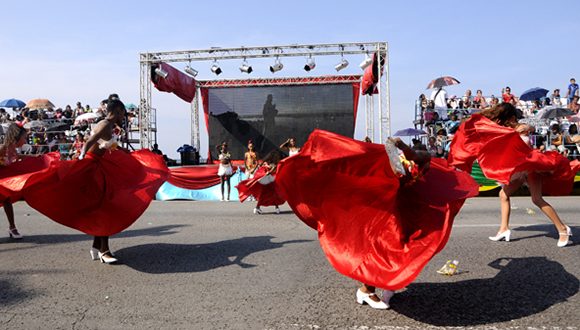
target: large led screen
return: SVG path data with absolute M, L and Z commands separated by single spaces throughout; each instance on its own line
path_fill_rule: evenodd
M 299 147 L 305 142 L 312 131 L 317 128 L 335 132 L 345 136 L 352 137 L 354 133 L 354 119 L 353 88 L 351 84 L 326 84 L 322 85 L 312 85 L 261 87 L 213 88 L 208 89 L 207 109 L 209 117 L 209 137 L 210 149 L 213 159 L 217 159 L 216 145 L 226 142 L 233 159 L 242 159 L 249 139 L 253 141 L 259 157 L 263 157 L 269 152 L 277 148 L 290 137 L 296 138 Z

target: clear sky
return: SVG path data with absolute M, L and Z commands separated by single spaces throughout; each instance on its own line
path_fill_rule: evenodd
M 214 46 L 227 47 L 322 43 L 385 41 L 389 42 L 392 122 L 393 130 L 411 126 L 414 101 L 431 79 L 441 75 L 452 75 L 463 83 L 448 89 L 449 95 L 462 95 L 466 89 L 482 89 L 485 95 L 499 94 L 502 87 L 509 85 L 516 96 L 529 87 L 559 88 L 564 91 L 571 77 L 580 78 L 579 52 L 580 0 L 556 1 L 347 1 L 137 1 L 1 1 L 2 18 L 0 32 L 0 99 L 17 98 L 26 101 L 38 97 L 49 98 L 56 106 L 74 105 L 77 101 L 94 106 L 112 92 L 119 93 L 123 102 L 139 104 L 139 52 L 202 49 Z M 161 149 L 175 158 L 178 146 L 189 142 L 189 105 L 174 96 L 153 91 L 153 104 L 158 110 L 158 138 Z M 339 58 L 317 59 L 317 67 L 310 75 L 328 75 Z M 284 61 L 285 69 L 278 75 L 306 75 L 302 69 L 303 59 Z M 250 77 L 272 77 L 267 68 L 271 60 L 251 62 L 255 71 Z M 225 78 L 240 78 L 239 62 L 222 63 Z M 352 56 L 350 66 L 340 73 L 360 73 L 358 66 L 362 58 Z M 195 63 L 202 79 L 212 78 L 208 63 Z

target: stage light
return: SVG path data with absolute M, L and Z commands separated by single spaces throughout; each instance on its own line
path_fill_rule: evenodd
M 270 70 L 273 74 L 274 73 L 278 71 L 282 70 L 283 66 L 279 59 L 276 59 L 274 65 L 270 66 Z
M 309 57 L 305 66 L 304 65 L 304 70 L 308 72 L 309 71 L 313 70 L 316 66 L 316 64 L 313 58 L 311 57 Z
M 211 65 L 211 70 L 214 74 L 218 75 L 222 73 L 222 69 L 219 66 L 217 61 L 214 61 L 212 67 Z
M 359 65 L 362 70 L 366 69 L 368 66 L 372 64 L 372 58 L 367 54 L 366 58 Z
M 155 69 L 155 73 L 159 76 L 165 79 L 166 77 L 167 79 L 168 73 L 168 72 L 159 67 Z
M 253 71 L 252 67 L 244 60 L 244 61 L 240 67 L 239 68 L 241 72 L 249 74 Z
M 186 66 L 184 71 L 188 74 L 192 76 L 192 77 L 196 77 L 198 73 L 198 71 L 194 69 L 189 65 L 187 66 Z
M 349 63 L 346 59 L 342 58 L 340 62 L 336 65 L 335 64 L 335 69 L 337 72 L 345 68 L 349 65 Z

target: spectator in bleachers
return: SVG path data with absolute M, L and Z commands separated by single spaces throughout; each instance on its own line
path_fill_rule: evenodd
M 550 127 L 550 143 L 549 150 L 556 150 L 560 152 L 562 154 L 565 150 L 563 143 L 563 137 L 561 129 L 559 124 L 555 123 L 553 123 Z
M 127 115 L 128 122 L 129 124 L 129 128 L 138 128 L 138 119 L 134 112 L 128 112 Z
M 472 107 L 473 102 L 472 91 L 469 89 L 467 89 L 462 99 L 462 109 L 468 109 Z
M 61 156 L 62 161 L 63 160 L 68 159 L 70 148 L 70 144 L 67 139 L 65 134 L 64 133 L 60 133 L 58 137 L 57 143 L 58 145 L 58 150 Z
M 453 110 L 460 108 L 459 103 L 461 102 L 458 102 L 456 95 L 452 95 L 448 100 L 447 104 L 447 108 L 450 109 L 455 109 Z
M 9 114 L 8 114 L 4 108 L 0 108 L 0 123 L 5 123 L 9 122 L 10 118 Z
M 493 95 L 491 97 L 490 103 L 490 107 L 491 107 L 495 106 L 499 104 L 499 99 Z
M 434 107 L 435 111 L 439 114 L 439 118 L 443 120 L 446 120 L 448 116 L 447 111 L 448 107 L 447 106 L 447 94 L 446 90 L 442 87 L 438 89 L 433 91 L 431 97 L 431 99 L 434 103 Z
M 454 114 L 450 116 L 450 120 L 444 124 L 448 132 L 452 134 L 456 131 L 460 123 L 460 122 L 457 115 L 455 114 Z
M 82 106 L 81 102 L 77 102 L 76 104 L 76 108 L 73 111 L 73 117 L 75 117 L 79 116 L 84 113 L 84 108 Z
M 526 114 L 529 116 L 535 115 L 539 110 L 543 107 L 539 99 L 535 99 L 537 100 L 532 101 L 532 105 L 529 109 L 525 110 L 528 112 Z
M 565 137 L 565 147 L 569 150 L 568 157 L 572 159 L 572 160 L 580 158 L 580 136 L 578 133 L 578 129 L 576 124 L 571 124 Z
M 580 104 L 578 104 L 579 98 L 579 96 L 574 96 L 568 104 L 568 109 L 569 109 L 577 114 L 579 113 L 580 108 Z
M 61 120 L 63 117 L 63 110 L 61 108 L 57 108 L 55 111 L 54 118 L 58 120 Z
M 482 90 L 477 89 L 479 90 L 476 91 L 476 95 L 473 99 L 473 107 L 477 109 L 482 109 L 487 108 L 487 102 L 484 96 L 483 95 Z
M 435 125 L 439 120 L 440 119 L 439 116 L 438 112 L 429 112 L 429 114 L 430 118 L 427 118 L 427 112 L 426 114 L 426 118 L 427 120 L 426 125 L 429 126 Z
M 504 103 L 510 103 L 513 105 L 517 105 L 518 100 L 517 99 L 512 93 L 511 95 L 511 89 L 508 85 L 507 88 L 506 86 L 503 94 L 502 92 L 502 99 Z
M 422 111 L 425 111 L 428 107 L 428 101 L 425 95 L 424 94 L 420 94 L 418 101 L 420 107 Z
M 427 150 L 431 156 L 432 157 L 436 157 L 437 153 L 437 140 L 435 136 L 430 136 L 428 140 L 428 142 L 427 147 L 426 145 Z
M 551 103 L 552 105 L 558 107 L 562 107 L 562 103 L 559 89 L 554 89 L 554 90 L 551 96 L 550 95 Z
M 85 107 L 84 113 L 91 113 L 92 111 L 93 110 L 89 107 L 91 106 L 87 104 Z
M 575 78 L 571 78 L 570 80 L 570 84 L 568 85 L 566 97 L 568 99 L 568 103 L 571 103 L 574 96 L 580 96 L 579 93 L 579 85 L 576 83 Z
M 446 155 L 447 146 L 450 142 L 448 138 L 447 131 L 443 128 L 442 128 L 437 131 L 436 140 L 437 149 L 436 156 L 438 158 L 444 158 Z
M 63 117 L 69 119 L 73 118 L 74 114 L 74 112 L 69 104 L 65 108 L 65 110 L 63 112 Z
M 80 155 L 82 151 L 82 149 L 85 143 L 85 139 L 83 134 L 79 132 L 76 136 L 75 140 L 72 146 L 72 154 L 71 158 L 73 159 L 77 159 Z

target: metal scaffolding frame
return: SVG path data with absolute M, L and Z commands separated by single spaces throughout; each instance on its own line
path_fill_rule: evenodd
M 140 53 L 140 93 L 139 126 L 139 142 L 141 148 L 149 148 L 157 141 L 155 112 L 152 107 L 151 92 L 151 66 L 163 62 L 170 63 L 174 62 L 189 63 L 195 61 L 202 61 L 213 62 L 221 60 L 243 60 L 255 58 L 307 57 L 322 56 L 351 55 L 358 54 L 369 55 L 376 52 L 378 54 L 379 70 L 381 74 L 377 86 L 378 94 L 365 96 L 366 130 L 367 136 L 381 144 L 391 134 L 390 119 L 390 95 L 388 55 L 388 44 L 384 42 L 359 42 L 356 43 L 309 44 L 227 48 L 214 47 L 207 49 L 180 51 L 156 52 Z M 229 87 L 242 86 L 244 82 L 253 79 L 217 80 L 197 81 L 198 86 L 196 94 L 191 106 L 191 144 L 199 150 L 200 144 L 199 113 L 200 109 L 199 100 L 199 87 Z M 300 79 L 304 80 L 303 84 L 312 84 L 317 83 L 310 78 L 297 78 L 287 78 L 296 80 L 293 84 L 301 84 Z M 378 140 L 375 140 L 375 120 L 378 113 Z M 276 80 L 271 78 L 259 78 L 253 80 L 263 80 L 265 85 Z M 378 98 L 378 111 L 375 111 L 374 98 Z M 329 83 L 326 80 L 318 83 Z M 383 58 L 384 64 L 380 65 Z

